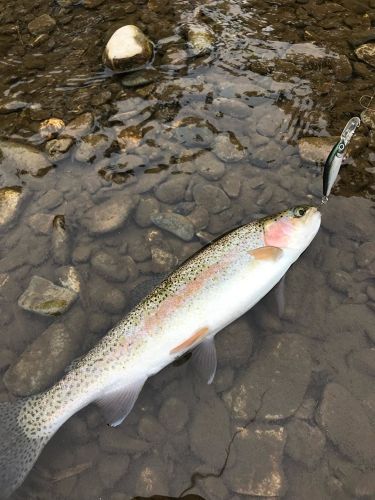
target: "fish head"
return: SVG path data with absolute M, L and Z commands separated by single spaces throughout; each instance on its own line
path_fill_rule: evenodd
M 321 220 L 321 215 L 317 207 L 302 205 L 297 206 L 265 219 L 263 227 L 264 233 L 264 241 L 267 246 L 272 246 L 284 249 L 290 249 L 298 251 L 304 251 L 315 236 L 319 229 Z

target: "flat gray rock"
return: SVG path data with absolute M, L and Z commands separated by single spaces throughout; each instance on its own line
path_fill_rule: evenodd
M 284 427 L 252 424 L 247 427 L 236 434 L 232 444 L 229 459 L 230 462 L 232 455 L 235 462 L 233 466 L 225 470 L 223 476 L 225 482 L 232 491 L 239 494 L 249 496 L 272 497 L 282 497 L 287 488 L 287 484 L 282 467 L 282 456 L 287 434 Z
M 288 436 L 285 451 L 292 459 L 303 464 L 307 469 L 313 469 L 319 462 L 323 454 L 326 441 L 325 437 L 318 427 L 315 427 L 302 420 L 294 419 L 287 424 L 287 430 Z
M 368 418 L 359 401 L 344 387 L 336 383 L 331 383 L 326 386 L 324 391 L 322 400 L 316 414 L 316 419 L 321 429 L 325 432 L 327 436 L 339 449 L 343 454 L 355 462 L 366 465 L 375 465 L 375 431 L 371 425 Z
M 4 377 L 4 382 L 7 388 L 14 394 L 18 396 L 27 396 L 41 392 L 58 380 L 66 367 L 78 353 L 77 339 L 60 323 L 54 323 L 37 338 L 21 355 L 15 363 L 9 368 Z
M 58 286 L 48 280 L 38 276 L 33 276 L 28 287 L 18 300 L 18 305 L 22 308 L 29 311 L 48 316 L 56 316 L 65 312 L 73 303 L 77 299 L 77 294 L 72 290 Z
M 208 213 L 218 213 L 230 207 L 231 203 L 229 198 L 222 189 L 214 185 L 202 183 L 194 185 L 193 192 L 193 197 L 197 204 L 202 206 L 207 209 Z
M 306 347 L 305 339 L 297 335 L 287 334 L 281 334 L 266 338 L 257 358 L 235 383 L 231 390 L 224 395 L 224 399 L 233 417 L 238 421 L 247 423 L 257 414 L 257 418 L 272 421 L 288 418 L 296 412 L 302 402 L 305 392 L 310 381 L 311 371 L 311 357 Z
M 25 172 L 35 176 L 43 176 L 53 165 L 43 153 L 33 146 L 26 144 L 22 144 L 14 141 L 0 140 L 0 172 L 5 173 L 10 173 Z
M 130 214 L 136 206 L 138 202 L 138 196 L 132 195 L 117 194 L 111 198 L 111 199 L 93 207 L 85 214 L 82 220 L 82 223 L 91 234 L 104 234 L 115 230 L 124 225 Z
M 190 241 L 194 237 L 195 229 L 191 221 L 186 217 L 182 215 L 169 212 L 165 212 L 163 213 L 157 213 L 151 215 L 151 219 L 154 224 L 160 228 L 165 230 L 173 234 L 179 238 L 185 241 Z

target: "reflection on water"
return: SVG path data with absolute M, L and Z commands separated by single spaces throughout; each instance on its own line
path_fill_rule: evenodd
M 363 61 L 354 52 L 365 43 L 373 44 L 374 2 L 216 2 L 94 1 L 61 1 L 2 5 L 0 40 L 2 78 L 0 82 L 0 230 L 0 342 L 1 400 L 7 400 L 12 392 L 23 396 L 54 381 L 68 361 L 89 349 L 149 288 L 208 241 L 251 218 L 302 202 L 320 202 L 322 180 L 319 162 L 349 118 L 364 111 L 362 95 L 373 95 L 373 57 Z M 213 386 L 205 386 L 185 360 L 167 368 L 147 382 L 131 415 L 119 429 L 108 428 L 93 405 L 70 419 L 50 442 L 15 499 L 129 499 L 159 495 L 222 500 L 272 496 L 294 499 L 375 497 L 374 311 L 375 307 L 374 186 L 374 116 L 369 109 L 353 143 L 338 184 L 324 211 L 322 228 L 316 240 L 286 276 L 286 313 L 279 319 L 273 294 L 217 337 L 218 371 Z M 123 24 L 137 24 L 158 46 L 153 68 L 130 75 L 114 75 L 103 67 L 100 55 L 110 35 Z M 74 287 L 79 297 L 60 318 L 50 318 L 22 310 L 17 302 L 34 275 Z M 186 44 L 181 26 L 187 23 L 202 23 L 215 31 L 215 49 L 196 58 Z M 41 14 L 49 14 L 57 23 L 41 34 L 31 34 L 28 24 Z M 63 328 L 69 340 L 57 354 L 48 348 L 48 333 Z M 67 127 L 59 134 L 41 134 L 40 122 L 52 117 L 62 119 Z M 27 346 L 33 346 L 27 367 L 10 370 Z

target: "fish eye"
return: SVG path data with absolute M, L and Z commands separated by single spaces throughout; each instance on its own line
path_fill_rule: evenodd
M 293 212 L 293 215 L 298 218 L 304 216 L 307 211 L 307 208 L 303 207 L 296 207 Z

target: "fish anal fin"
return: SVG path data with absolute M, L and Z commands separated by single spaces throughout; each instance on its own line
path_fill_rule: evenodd
M 100 408 L 108 424 L 115 427 L 121 424 L 131 411 L 140 393 L 145 382 L 145 378 L 133 383 L 107 393 L 95 402 Z
M 272 246 L 265 246 L 252 250 L 249 252 L 252 257 L 258 261 L 276 261 L 280 259 L 284 251 L 280 248 Z
M 216 372 L 217 364 L 217 359 L 215 343 L 213 338 L 204 341 L 198 346 L 194 350 L 192 354 L 192 361 L 199 374 L 206 380 L 208 384 L 211 384 L 214 378 Z
M 171 349 L 170 354 L 176 354 L 181 353 L 189 349 L 190 348 L 198 341 L 202 338 L 206 336 L 209 331 L 209 329 L 207 326 L 203 327 L 198 330 L 187 339 L 175 347 Z

